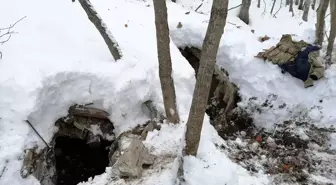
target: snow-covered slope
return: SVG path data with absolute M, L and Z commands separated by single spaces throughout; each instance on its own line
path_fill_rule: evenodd
M 149 118 L 141 111 L 141 103 L 150 99 L 154 101 L 160 110 L 163 110 L 161 91 L 158 76 L 158 68 L 153 7 L 151 2 L 131 0 L 110 1 L 106 0 L 91 0 L 120 45 L 123 55 L 119 62 L 114 61 L 99 34 L 88 19 L 78 2 L 73 3 L 69 0 L 50 1 L 40 0 L 13 0 L 9 1 L 1 0 L 5 6 L 0 6 L 0 27 L 5 27 L 24 16 L 28 16 L 13 29 L 19 33 L 12 36 L 11 40 L 0 47 L 3 57 L 0 62 L 0 185 L 32 185 L 39 184 L 32 175 L 25 179 L 21 178 L 20 171 L 24 149 L 35 145 L 45 147 L 25 121 L 29 119 L 46 140 L 50 141 L 55 129 L 53 125 L 57 119 L 67 114 L 68 107 L 75 103 L 90 103 L 109 112 L 117 134 L 144 122 Z M 283 33 L 294 33 L 298 38 L 313 41 L 315 15 L 312 11 L 307 24 L 300 20 L 301 12 L 296 11 L 294 19 L 284 8 L 277 15 L 277 19 L 269 15 L 270 4 L 263 15 L 264 5 L 258 10 L 254 0 L 251 9 L 251 26 L 246 26 L 235 16 L 238 9 L 231 10 L 219 50 L 217 63 L 229 72 L 231 80 L 239 86 L 242 97 L 241 107 L 250 107 L 249 97 L 255 96 L 259 98 L 254 104 L 262 104 L 270 93 L 279 96 L 274 102 L 275 106 L 287 103 L 286 109 L 274 109 L 258 114 L 253 114 L 255 123 L 262 127 L 273 128 L 274 124 L 290 118 L 294 119 L 304 117 L 320 126 L 335 125 L 336 117 L 333 106 L 336 102 L 336 69 L 332 67 L 327 71 L 326 78 L 319 81 L 312 88 L 304 89 L 302 83 L 288 75 L 283 75 L 277 67 L 253 58 L 261 50 L 277 43 Z M 195 13 L 185 14 L 190 6 L 194 9 L 198 6 L 198 2 L 184 1 L 177 4 L 168 2 L 168 10 L 171 39 L 171 51 L 178 106 L 183 125 L 164 125 L 160 131 L 150 132 L 145 143 L 153 153 L 162 157 L 162 167 L 145 172 L 142 179 L 127 182 L 128 184 L 155 185 L 170 185 L 174 183 L 177 167 L 175 158 L 180 151 L 181 142 L 188 114 L 195 82 L 193 70 L 176 48 L 190 45 L 201 46 L 207 25 L 208 15 Z M 219 150 L 216 145 L 225 145 L 225 141 L 221 139 L 205 117 L 198 157 L 189 157 L 185 159 L 185 173 L 186 183 L 192 185 L 212 185 L 227 184 L 231 185 L 262 184 L 271 184 L 270 179 L 262 171 L 258 174 L 250 174 L 247 170 L 231 161 L 226 154 Z M 84 184 L 92 184 L 97 185 L 109 183 L 110 168 L 107 172 Z M 268 41 L 263 43 L 258 42 L 258 37 L 266 34 L 272 38 Z M 206 13 L 210 10 L 211 2 L 205 2 L 200 10 Z M 127 184 L 122 179 L 110 184 Z M 178 21 L 182 23 L 182 28 L 177 28 Z M 232 1 L 230 7 L 240 4 Z M 317 104 L 319 108 L 310 108 Z M 255 29 L 254 35 L 250 29 Z

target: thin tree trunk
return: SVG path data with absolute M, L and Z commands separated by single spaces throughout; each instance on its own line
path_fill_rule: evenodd
M 304 5 L 304 10 L 302 18 L 306 23 L 308 21 L 308 17 L 311 1 L 312 0 L 305 0 Z
M 294 17 L 295 13 L 294 15 L 293 2 L 295 0 L 290 0 L 290 2 L 289 11 L 292 12 L 292 17 Z
M 289 12 L 290 12 L 294 13 L 293 6 L 293 0 L 290 0 L 289 8 Z
M 169 122 L 175 123 L 179 123 L 179 115 L 177 110 L 176 101 L 176 97 L 174 83 L 172 76 L 172 67 L 170 51 L 170 41 L 168 24 L 167 19 L 167 9 L 165 0 L 155 0 L 153 1 L 155 16 L 156 35 L 157 41 L 157 47 L 159 66 L 159 74 L 163 96 L 163 99 L 165 110 L 166 115 Z
M 316 0 L 313 0 L 312 5 L 311 6 L 313 10 L 315 10 Z
M 286 6 L 290 4 L 290 0 L 286 0 Z
M 251 0 L 242 0 L 242 3 L 238 17 L 244 22 L 247 24 L 249 24 L 249 9 L 251 4 Z
M 326 54 L 328 62 L 330 63 L 333 50 L 334 43 L 336 35 L 336 0 L 331 0 L 330 3 L 330 10 L 331 14 L 330 23 L 330 34 L 329 34 L 327 50 Z
M 300 0 L 299 3 L 299 7 L 298 8 L 299 10 L 303 10 L 303 6 L 304 0 Z
M 320 3 L 318 8 L 317 9 L 317 21 L 315 27 L 316 25 L 316 34 L 315 32 L 316 38 L 315 43 L 321 46 L 323 42 L 324 36 L 324 35 L 325 17 L 327 9 L 329 4 L 329 0 L 320 0 Z
M 295 0 L 295 5 L 299 5 L 299 0 Z
M 87 15 L 89 20 L 93 23 L 97 30 L 99 31 L 105 42 L 108 47 L 111 54 L 116 61 L 120 59 L 122 56 L 122 55 L 121 51 L 117 42 L 112 35 L 108 29 L 106 25 L 103 21 L 99 16 L 97 12 L 94 8 L 89 0 L 78 0 Z
M 272 16 L 273 11 L 275 6 L 276 0 L 274 0 L 273 3 L 270 13 Z
M 258 8 L 260 8 L 261 2 L 261 0 L 258 0 L 257 5 Z
M 187 123 L 185 155 L 191 155 L 196 156 L 197 154 L 200 139 L 204 117 L 210 89 L 213 74 L 216 63 L 216 58 L 218 49 L 222 34 L 223 34 L 227 16 L 228 8 L 228 0 L 213 0 L 210 19 L 207 30 L 202 49 L 201 59 L 194 92 L 191 106 Z

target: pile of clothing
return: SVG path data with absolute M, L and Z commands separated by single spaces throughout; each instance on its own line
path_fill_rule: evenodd
M 319 50 L 322 49 L 318 46 L 307 43 L 302 40 L 300 41 L 293 41 L 291 35 L 285 33 L 277 45 L 258 53 L 256 57 L 265 60 L 269 61 L 277 65 L 281 68 L 283 73 L 288 72 L 294 77 L 298 78 L 304 82 L 304 87 L 309 87 L 313 86 L 315 81 L 323 77 L 325 69 L 322 62 L 321 58 L 319 56 Z

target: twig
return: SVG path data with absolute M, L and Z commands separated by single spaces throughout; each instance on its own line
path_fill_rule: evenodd
M 14 27 L 14 26 L 28 16 L 25 16 L 23 17 L 17 21 L 12 25 L 8 26 L 10 27 L 4 28 L 0 28 L 0 32 L 2 30 L 10 29 Z
M 281 10 L 282 6 L 282 0 L 280 2 L 280 6 L 278 10 L 277 11 L 277 12 L 272 16 L 276 18 L 276 14 Z
M 329 39 L 328 34 L 327 36 L 327 31 L 325 31 L 326 38 Z
M 195 10 L 196 13 L 199 9 L 199 7 L 200 9 L 203 4 L 203 1 Z
M 262 16 L 266 14 L 266 4 L 265 0 L 263 0 L 264 4 L 264 10 L 262 14 L 261 13 Z
M 46 145 L 49 150 L 50 148 L 50 146 L 48 144 L 43 138 L 37 131 L 29 121 L 30 120 L 26 120 L 26 121 L 34 131 L 45 144 Z
M 0 179 L 2 177 L 4 173 L 7 168 L 6 165 L 7 167 L 8 161 L 7 159 L 6 161 L 3 168 L 0 173 Z
M 236 8 L 240 7 L 242 4 L 240 4 L 238 5 L 228 9 L 228 11 L 229 11 Z
M 330 14 L 330 13 L 326 15 L 325 18 L 327 18 Z

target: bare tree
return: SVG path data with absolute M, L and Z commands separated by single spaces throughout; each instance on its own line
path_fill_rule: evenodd
M 313 10 L 315 10 L 316 0 L 313 0 L 312 5 L 311 6 Z
M 331 60 L 332 53 L 335 39 L 336 35 L 336 0 L 331 0 L 330 3 L 330 12 L 331 16 L 330 21 L 330 34 L 329 34 L 327 50 L 326 54 L 328 62 L 332 61 Z
M 207 30 L 205 38 L 203 43 L 201 56 L 199 69 L 198 71 L 196 83 L 191 106 L 187 123 L 186 140 L 185 155 L 191 155 L 196 156 L 198 149 L 200 139 L 204 116 L 208 99 L 214 68 L 216 64 L 216 58 L 218 49 L 222 34 L 223 34 L 227 16 L 228 8 L 228 0 L 213 0 L 210 19 Z
M 311 1 L 312 0 L 305 0 L 304 5 L 304 10 L 303 14 L 302 19 L 307 22 L 308 21 L 308 17 Z
M 12 34 L 17 33 L 13 31 L 12 32 L 12 28 L 21 21 L 27 17 L 25 16 L 24 16 L 13 24 L 9 25 L 9 26 L 4 28 L 0 28 L 0 45 L 2 45 L 7 42 L 11 39 Z M 0 50 L 0 58 L 1 60 L 3 55 L 1 51 Z
M 290 4 L 290 0 L 286 0 L 286 6 Z
M 108 29 L 106 25 L 103 21 L 99 16 L 97 12 L 94 8 L 89 0 L 78 0 L 87 15 L 89 20 L 93 23 L 96 28 L 100 33 L 109 49 L 110 52 L 113 57 L 116 61 L 120 59 L 122 56 L 122 55 L 121 51 L 117 42 Z
M 322 45 L 324 37 L 324 33 L 325 19 L 326 12 L 329 4 L 329 0 L 320 0 L 320 3 L 318 8 L 317 9 L 317 21 L 315 25 L 316 26 L 316 30 L 315 34 L 316 38 L 315 43 L 319 45 Z
M 276 0 L 273 0 L 273 4 L 271 9 L 270 14 L 272 14 L 275 6 Z
M 299 3 L 298 9 L 301 10 L 303 10 L 303 6 L 304 0 L 300 0 Z
M 159 74 L 163 96 L 163 100 L 166 114 L 168 121 L 175 123 L 179 123 L 179 115 L 177 109 L 176 101 L 176 97 L 174 83 L 172 76 L 172 67 L 170 51 L 170 44 L 169 29 L 167 19 L 167 10 L 166 1 L 162 0 L 155 0 L 153 1 L 155 16 L 156 35 L 157 41 L 157 47 L 159 66 Z
M 258 0 L 257 5 L 258 8 L 260 8 L 261 2 L 261 0 Z
M 292 12 L 292 16 L 294 16 L 293 2 L 295 0 L 290 0 L 289 11 Z
M 242 0 L 242 3 L 238 17 L 244 22 L 247 24 L 249 24 L 249 9 L 251 4 L 251 0 Z

